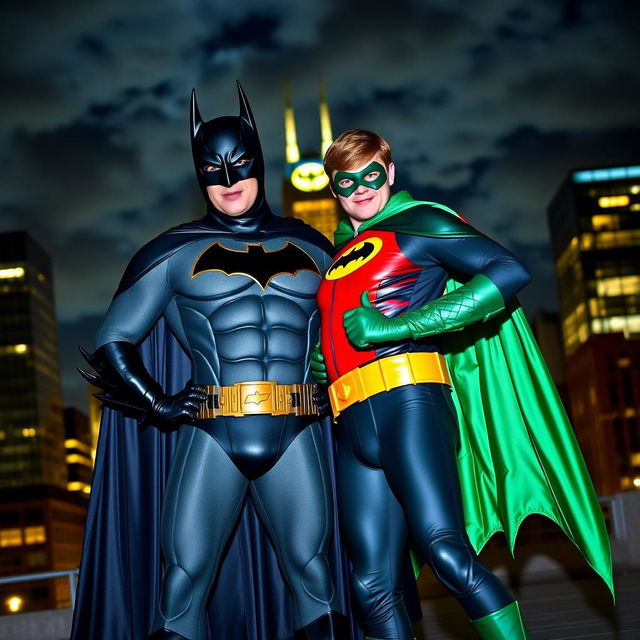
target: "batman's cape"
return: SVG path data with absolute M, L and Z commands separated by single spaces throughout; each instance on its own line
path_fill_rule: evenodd
M 520 524 L 528 515 L 541 514 L 558 524 L 583 554 L 587 562 L 602 578 L 613 594 L 611 550 L 602 511 L 573 431 L 545 363 L 519 304 L 514 299 L 501 314 L 488 321 L 471 325 L 461 331 L 439 336 L 439 342 L 451 375 L 454 401 L 460 426 L 461 442 L 458 461 L 467 533 L 477 553 L 494 533 L 503 530 L 512 553 Z M 413 200 L 407 192 L 398 192 L 382 211 L 359 227 L 358 232 L 370 229 L 433 237 L 470 237 L 482 235 L 450 209 L 437 203 Z M 355 234 L 347 221 L 342 221 L 335 233 L 335 245 L 343 244 Z M 450 278 L 446 286 L 447 293 L 462 284 Z
M 162 569 L 160 546 L 160 512 L 166 480 L 177 437 L 175 433 L 163 433 L 153 427 L 140 431 L 138 422 L 117 411 L 104 408 L 85 532 L 71 640 L 144 640 L 151 629 L 161 587 Z M 275 554 L 253 509 L 248 501 L 238 526 L 230 541 L 212 593 L 208 611 L 210 637 L 240 640 L 290 639 L 294 634 L 291 598 L 281 576 Z M 142 358 L 151 375 L 171 394 L 183 388 L 190 374 L 190 362 L 161 318 L 140 347 Z M 348 609 L 347 562 L 340 546 L 336 522 L 330 553 L 330 560 L 334 581 L 343 612 Z M 328 419 L 322 422 L 335 497 L 335 480 L 333 472 L 334 446 L 330 423 Z M 350 639 L 361 640 L 362 635 L 352 618 Z

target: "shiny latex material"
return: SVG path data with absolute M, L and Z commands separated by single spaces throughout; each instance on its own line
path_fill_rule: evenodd
M 504 531 L 512 554 L 519 526 L 527 515 L 542 514 L 556 522 L 579 548 L 590 566 L 599 574 L 613 593 L 612 568 L 610 545 L 601 509 L 573 431 L 542 356 L 521 308 L 514 300 L 505 311 L 482 325 L 472 325 L 463 332 L 443 336 L 441 343 L 450 371 L 461 434 L 461 449 L 458 458 L 467 530 L 472 543 L 478 552 L 495 532 Z M 450 280 L 446 291 L 452 291 L 460 284 Z
M 402 602 L 403 586 L 400 571 L 409 538 L 429 564 L 436 576 L 461 603 L 470 618 L 478 618 L 501 608 L 513 600 L 503 585 L 478 559 L 466 536 L 456 467 L 457 427 L 449 389 L 441 384 L 419 384 L 403 386 L 374 396 L 345 410 L 339 420 L 338 481 L 338 500 L 341 525 L 353 565 L 352 592 L 365 623 L 365 632 L 375 637 L 409 640 L 412 636 L 412 627 Z
M 162 578 L 160 543 L 160 508 L 178 432 L 163 433 L 153 428 L 140 432 L 137 421 L 123 417 L 121 412 L 106 409 L 103 415 L 88 511 L 71 640 L 143 639 L 153 628 L 153 618 Z M 276 555 L 251 504 L 247 501 L 236 530 L 228 545 L 208 607 L 210 636 L 236 640 L 263 640 L 267 638 L 290 638 L 294 633 L 292 600 L 289 590 L 283 582 Z M 169 394 L 183 388 L 190 374 L 190 363 L 161 319 L 140 346 L 144 366 Z M 348 602 L 346 567 L 338 536 L 335 530 L 330 545 L 330 563 L 338 599 Z M 322 448 L 331 461 L 334 456 L 330 423 L 327 419 L 322 425 L 323 437 Z M 351 639 L 356 640 L 363 637 L 350 619 Z
M 611 549 L 601 509 L 573 431 L 542 356 L 518 302 L 512 301 L 506 310 L 484 323 L 467 327 L 465 331 L 442 335 L 440 345 L 449 365 L 461 434 L 459 466 L 467 532 L 477 553 L 494 533 L 503 530 L 513 553 L 518 528 L 527 515 L 542 514 L 556 522 L 581 551 L 589 565 L 599 574 L 613 593 Z M 359 232 L 371 228 L 435 237 L 457 237 L 463 232 L 455 212 L 442 205 L 413 200 L 406 191 L 393 195 L 383 212 L 359 226 Z M 424 215 L 414 216 L 421 224 L 412 224 L 413 211 L 396 224 L 398 213 L 426 204 L 451 214 L 451 225 L 440 219 L 437 227 L 421 227 L 429 222 Z M 336 244 L 346 243 L 355 233 L 347 221 L 341 221 L 334 235 Z M 445 291 L 451 292 L 462 284 L 449 280 Z
M 224 116 L 207 122 L 203 121 L 198 108 L 195 90 L 193 90 L 191 100 L 191 114 L 192 150 L 198 181 L 203 188 L 210 185 L 222 185 L 228 187 L 241 180 L 256 178 L 262 184 L 264 171 L 262 152 L 255 123 L 249 104 L 240 84 L 238 83 L 240 110 L 239 117 Z M 216 169 L 210 172 L 206 168 Z
M 372 344 L 405 340 L 409 338 L 415 340 L 437 334 L 460 330 L 469 324 L 487 320 L 504 309 L 504 301 L 499 290 L 491 280 L 480 273 L 463 286 L 431 301 L 419 308 L 413 309 L 393 318 L 389 318 L 374 308 L 370 301 L 366 290 L 362 295 L 360 307 L 344 313 L 344 326 L 350 340 L 356 347 L 366 347 Z
M 467 326 L 476 322 L 483 322 L 494 316 L 505 308 L 504 302 L 500 291 L 490 279 L 482 274 L 477 274 L 471 280 L 457 289 L 449 292 L 418 309 L 409 311 L 401 316 L 408 328 L 412 339 L 417 340 L 427 336 L 461 330 Z
M 232 231 L 245 233 L 258 230 L 266 224 L 273 215 L 266 201 L 264 183 L 264 162 L 256 125 L 247 99 L 241 86 L 238 81 L 238 90 L 240 110 L 239 116 L 223 116 L 204 122 L 198 108 L 195 91 L 191 93 L 191 145 L 196 174 L 201 191 L 208 206 L 208 215 Z M 258 185 L 258 192 L 252 206 L 240 216 L 230 216 L 214 207 L 207 194 L 207 185 L 220 185 L 229 187 L 237 182 L 250 178 L 256 178 Z M 217 171 L 207 171 L 206 167 L 216 167 Z
M 372 162 L 359 172 L 352 172 L 341 170 L 336 173 L 332 181 L 334 190 L 340 195 L 344 197 L 348 197 L 357 190 L 360 185 L 375 190 L 377 190 L 385 184 L 388 177 L 384 166 L 377 162 Z M 379 176 L 373 180 L 367 180 L 366 176 L 373 172 L 379 172 Z M 339 183 L 344 179 L 353 181 L 351 185 L 347 187 L 342 187 Z
M 474 628 L 482 640 L 529 640 L 529 636 L 524 625 L 517 601 L 512 603 L 501 609 L 480 619 L 472 620 Z

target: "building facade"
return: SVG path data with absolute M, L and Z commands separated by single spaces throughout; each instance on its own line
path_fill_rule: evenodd
M 561 186 L 548 209 L 548 218 L 557 280 L 565 354 L 570 355 L 592 335 L 620 332 L 627 337 L 640 336 L 640 166 L 572 171 Z
M 283 215 L 302 219 L 325 235 L 329 240 L 333 241 L 333 233 L 341 217 L 341 210 L 329 187 L 329 179 L 324 171 L 322 160 L 327 149 L 333 140 L 328 107 L 322 85 L 320 91 L 319 111 L 321 140 L 319 152 L 313 151 L 301 154 L 298 144 L 294 113 L 288 88 L 285 95 L 285 130 L 286 146 L 285 150 L 286 164 L 282 187 Z
M 597 491 L 601 495 L 640 488 L 640 428 L 638 422 L 640 407 L 640 166 L 620 166 L 574 171 L 564 180 L 547 211 L 557 280 L 568 395 L 573 423 Z
M 67 481 L 67 469 L 65 461 L 61 382 L 60 377 L 54 304 L 53 278 L 50 257 L 26 232 L 0 233 L 0 489 L 21 486 L 45 484 L 66 489 Z

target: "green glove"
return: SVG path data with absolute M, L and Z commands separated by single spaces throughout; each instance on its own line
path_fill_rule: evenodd
M 343 315 L 343 324 L 349 341 L 357 347 L 364 348 L 376 343 L 395 342 L 411 338 L 408 326 L 401 316 L 394 318 L 389 318 L 373 307 L 369 299 L 368 293 L 365 289 L 361 296 L 361 306 L 347 311 Z
M 312 375 L 318 384 L 326 384 L 328 379 L 326 366 L 324 361 L 324 357 L 321 352 L 319 341 L 315 345 L 312 351 L 310 359 L 310 368 Z
M 476 322 L 483 322 L 494 316 L 505 308 L 504 300 L 497 286 L 486 276 L 479 274 L 473 277 L 470 281 L 458 288 L 432 301 L 417 309 L 406 312 L 400 317 L 406 322 L 411 337 L 415 340 L 428 336 L 460 330 L 467 326 Z
M 343 323 L 349 340 L 357 347 L 366 347 L 376 343 L 395 342 L 410 339 L 415 340 L 429 336 L 459 330 L 470 324 L 489 319 L 505 308 L 504 300 L 497 286 L 486 276 L 478 274 L 464 285 L 416 309 L 409 311 L 394 318 L 388 318 L 374 308 L 370 303 L 367 291 L 363 292 L 361 299 L 362 306 L 348 311 L 343 315 Z

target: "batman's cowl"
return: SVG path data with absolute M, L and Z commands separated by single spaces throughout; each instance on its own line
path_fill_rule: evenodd
M 274 217 L 266 201 L 264 185 L 264 162 L 260 143 L 255 122 L 247 99 L 241 86 L 238 81 L 240 116 L 224 116 L 206 122 L 202 120 L 198 107 L 194 90 L 191 97 L 191 139 L 194 164 L 199 185 L 207 204 L 207 215 L 199 223 L 240 233 L 253 233 L 264 229 Z M 258 183 L 258 191 L 255 201 L 249 210 L 240 216 L 228 215 L 216 208 L 208 197 L 207 185 L 221 185 L 229 187 L 237 182 L 249 178 L 256 178 Z M 220 167 L 214 172 L 206 172 L 205 167 L 209 165 Z

